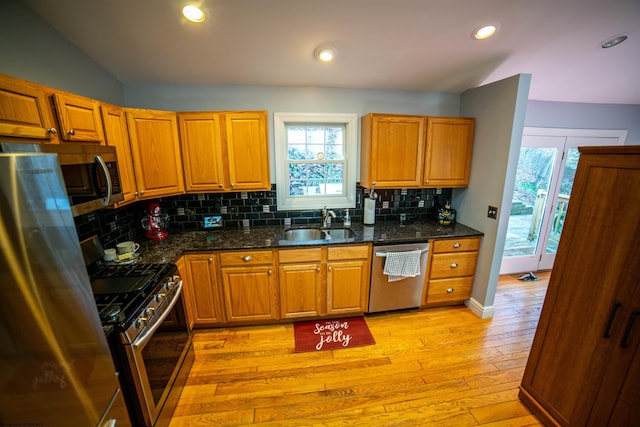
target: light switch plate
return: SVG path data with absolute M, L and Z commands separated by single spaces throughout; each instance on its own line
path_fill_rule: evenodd
M 497 216 L 498 208 L 494 206 L 489 205 L 488 208 L 487 218 L 497 219 Z

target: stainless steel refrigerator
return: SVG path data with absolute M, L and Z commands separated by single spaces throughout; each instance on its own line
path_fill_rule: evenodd
M 57 157 L 53 154 L 0 154 L 0 426 L 130 426 L 111 355 L 96 307 Z

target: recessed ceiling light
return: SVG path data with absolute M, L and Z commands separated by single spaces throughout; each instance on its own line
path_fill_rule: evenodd
M 603 48 L 608 48 L 616 46 L 625 41 L 628 37 L 625 35 L 621 35 L 610 39 L 604 42 L 601 46 Z
M 325 62 L 330 62 L 335 58 L 337 51 L 334 47 L 330 46 L 322 46 L 315 49 L 314 54 L 320 61 Z
M 478 28 L 472 33 L 472 37 L 477 40 L 483 40 L 488 38 L 492 36 L 496 33 L 497 29 L 497 26 L 493 25 L 487 25 Z
M 186 5 L 182 11 L 184 16 L 189 20 L 193 22 L 200 22 L 204 21 L 205 17 L 204 13 L 201 9 L 196 6 L 192 5 Z

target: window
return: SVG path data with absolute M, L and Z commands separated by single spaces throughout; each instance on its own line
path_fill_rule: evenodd
M 325 206 L 331 209 L 355 207 L 357 139 L 357 114 L 289 113 L 274 113 L 275 146 L 276 152 L 276 175 L 278 210 L 297 210 L 320 209 Z

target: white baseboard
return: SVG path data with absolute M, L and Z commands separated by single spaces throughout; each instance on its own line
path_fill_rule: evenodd
M 490 306 L 486 307 L 481 304 L 475 299 L 472 298 L 466 301 L 465 300 L 465 305 L 473 312 L 482 319 L 489 318 L 493 317 L 495 310 L 495 306 Z

